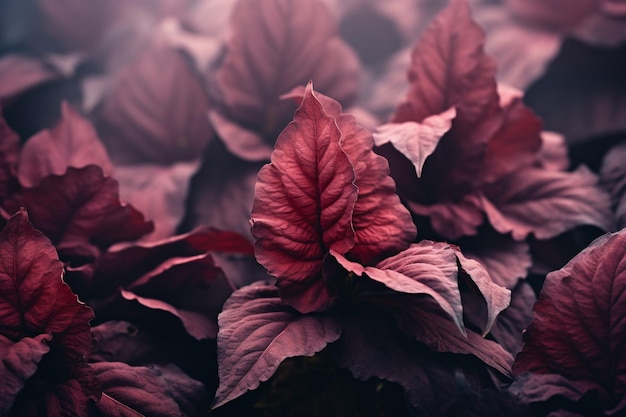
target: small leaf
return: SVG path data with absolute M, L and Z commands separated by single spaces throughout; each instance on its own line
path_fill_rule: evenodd
M 17 173 L 17 162 L 20 150 L 20 141 L 19 137 L 8 125 L 0 113 L 0 203 L 14 191 L 13 189 L 17 187 L 16 181 Z
M 374 134 L 375 145 L 380 146 L 389 142 L 401 153 L 412 162 L 415 167 L 417 178 L 421 177 L 423 166 L 426 160 L 435 150 L 442 136 L 449 131 L 452 125 L 452 119 L 457 116 L 454 107 L 450 109 L 440 114 L 428 116 L 420 123 L 409 121 L 402 123 L 393 123 L 380 126 Z
M 219 317 L 218 358 L 220 384 L 216 394 L 214 407 L 218 407 L 237 398 L 246 392 L 254 389 L 272 376 L 282 361 L 289 357 L 300 356 L 311 356 L 320 351 L 329 343 L 336 341 L 341 333 L 341 326 L 329 315 L 302 315 L 281 301 L 274 286 L 258 283 L 238 289 L 226 303 Z
M 102 170 L 104 175 L 110 176 L 113 171 L 113 167 L 108 157 L 106 150 L 100 141 L 92 125 L 67 103 L 63 101 L 61 113 L 62 120 L 51 130 L 44 130 L 29 139 L 24 146 L 20 155 L 18 175 L 21 185 L 25 187 L 36 187 L 47 175 L 64 175 L 68 167 L 82 168 L 88 165 L 98 165 Z

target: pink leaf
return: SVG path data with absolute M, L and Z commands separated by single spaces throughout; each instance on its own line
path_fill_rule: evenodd
M 246 140 L 246 149 L 261 149 L 265 146 L 273 144 L 277 134 L 289 120 L 291 115 L 291 106 L 286 103 L 281 103 L 279 97 L 293 88 L 313 80 L 319 90 L 345 103 L 357 96 L 359 63 L 355 53 L 339 38 L 333 16 L 325 3 L 319 0 L 304 0 L 297 3 L 287 0 L 274 0 L 259 2 L 252 0 L 241 0 L 236 3 L 232 16 L 232 36 L 228 43 L 227 54 L 216 75 L 216 84 L 220 90 L 220 111 L 227 119 L 258 134 L 259 144 Z M 235 132 L 223 130 L 221 137 L 230 149 L 236 152 L 242 150 L 237 136 L 222 135 Z M 236 154 L 244 158 L 259 157 L 264 155 L 245 152 Z
M 456 109 L 452 108 L 442 113 L 426 117 L 421 123 L 410 121 L 399 123 L 386 124 L 378 128 L 374 135 L 374 140 L 377 147 L 390 142 L 395 148 L 412 162 L 415 168 L 418 179 L 421 175 L 423 166 L 426 160 L 435 150 L 442 136 L 449 131 L 452 125 L 452 120 L 456 115 Z
M 237 290 L 226 303 L 219 317 L 218 356 L 220 384 L 216 394 L 214 407 L 218 407 L 237 398 L 246 392 L 254 389 L 272 376 L 282 361 L 290 357 L 299 356 L 310 356 L 322 350 L 327 344 L 335 341 L 339 338 L 341 331 L 339 324 L 330 316 L 320 315 L 302 315 L 282 302 L 275 287 L 266 284 L 258 283 Z
M 521 351 L 523 346 L 522 337 L 523 333 L 530 323 L 532 319 L 532 310 L 536 300 L 535 292 L 530 285 L 525 281 L 520 281 L 516 287 L 512 289 L 511 304 L 498 317 L 495 323 L 491 329 L 491 334 L 497 342 L 507 349 L 514 356 Z
M 52 69 L 44 64 L 45 63 L 39 60 L 15 54 L 3 56 L 0 60 L 0 104 L 4 106 L 10 104 L 11 99 L 31 88 L 61 76 Z
M 618 415 L 626 409 L 626 356 L 623 348 L 626 342 L 626 229 L 599 238 L 561 269 L 548 275 L 534 310 L 534 318 L 524 337 L 525 345 L 515 362 L 514 371 L 518 375 L 526 371 L 540 375 L 557 374 L 574 383 L 585 384 L 581 395 L 590 390 L 596 390 L 600 393 L 595 410 L 604 410 L 607 415 Z
M 529 168 L 519 171 L 503 178 L 485 189 L 483 205 L 488 218 L 493 227 L 500 233 L 511 232 L 514 239 L 519 240 L 525 239 L 531 232 L 537 239 L 548 239 L 580 225 L 593 225 L 606 230 L 612 230 L 612 218 L 609 207 L 608 196 L 597 187 L 598 178 L 583 166 L 572 173 Z
M 477 229 L 484 221 L 484 215 L 480 198 L 480 194 L 468 194 L 456 201 L 444 201 L 428 205 L 415 202 L 409 200 L 408 205 L 413 212 L 420 215 L 429 217 L 433 228 L 437 232 L 447 239 L 457 239 L 463 236 L 472 236 L 478 233 Z
M 210 104 L 199 76 L 195 74 L 190 65 L 181 53 L 170 46 L 162 38 L 156 38 L 139 56 L 136 60 L 116 74 L 109 96 L 105 100 L 98 115 L 103 138 L 115 163 L 151 162 L 168 164 L 197 158 L 203 151 L 214 135 L 207 116 Z
M 47 175 L 64 175 L 68 167 L 80 168 L 90 165 L 99 165 L 105 175 L 112 175 L 113 168 L 104 147 L 100 141 L 91 123 L 85 119 L 65 102 L 62 102 L 61 120 L 52 130 L 44 130 L 29 139 L 24 146 L 20 155 L 18 175 L 21 185 L 25 187 L 36 187 Z
M 334 118 L 327 114 L 309 84 L 302 104 L 295 114 L 294 119 L 281 134 L 277 141 L 271 164 L 264 166 L 259 173 L 252 213 L 252 232 L 257 240 L 255 245 L 257 260 L 278 280 L 277 285 L 284 299 L 303 313 L 326 309 L 332 301 L 332 296 L 321 278 L 322 261 L 328 249 L 332 249 L 341 254 L 348 252 L 356 243 L 352 226 L 352 214 L 357 197 L 354 168 L 340 145 L 341 135 Z

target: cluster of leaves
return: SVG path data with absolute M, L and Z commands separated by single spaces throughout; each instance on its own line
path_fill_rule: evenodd
M 454 0 L 425 28 L 413 46 L 419 20 L 400 2 L 309 0 L 183 0 L 86 2 L 37 0 L 19 10 L 36 16 L 36 24 L 0 57 L 0 251 L 0 416 L 121 416 L 236 415 L 491 415 L 610 416 L 625 413 L 626 267 L 626 178 L 623 142 L 607 153 L 598 175 L 583 165 L 570 170 L 566 142 L 559 134 L 543 131 L 542 122 L 524 102 L 521 91 L 497 84 L 496 62 L 484 52 L 485 36 L 465 0 Z M 362 88 L 358 80 L 385 80 L 385 63 L 396 49 L 405 56 L 400 93 L 393 79 Z M 357 18 L 386 29 L 382 44 L 367 45 L 355 36 Z M 53 118 L 37 104 L 59 85 L 63 101 L 54 98 Z M 0 49 L 12 38 L 0 29 Z

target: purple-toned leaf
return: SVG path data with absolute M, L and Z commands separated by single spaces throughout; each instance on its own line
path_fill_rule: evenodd
M 33 224 L 47 235 L 62 252 L 79 253 L 88 256 L 97 256 L 100 250 L 120 241 L 134 240 L 151 231 L 152 224 L 144 220 L 142 215 L 131 206 L 119 201 L 118 193 L 118 183 L 110 177 L 105 177 L 99 167 L 91 165 L 83 168 L 69 168 L 63 176 L 51 175 L 45 178 L 38 187 L 24 189 L 5 202 L 5 210 L 12 211 L 24 205 L 29 211 Z
M 115 178 L 119 181 L 120 197 L 134 206 L 148 219 L 153 221 L 155 227 L 152 233 L 143 237 L 143 240 L 157 240 L 169 237 L 174 235 L 185 214 L 185 206 L 192 176 L 196 173 L 200 165 L 200 160 L 186 162 L 181 162 L 170 165 L 140 164 L 117 166 L 115 172 Z
M 0 336 L 0 373 L 3 383 L 0 387 L 0 410 L 3 414 L 10 409 L 15 399 L 28 380 L 36 371 L 44 355 L 50 351 L 49 343 L 52 339 L 51 334 L 42 334 L 33 338 L 25 337 L 16 342 L 1 335 Z
M 455 108 L 452 108 L 440 114 L 432 115 L 425 118 L 421 123 L 410 121 L 399 123 L 392 123 L 380 126 L 374 134 L 375 146 L 381 146 L 386 143 L 390 143 L 401 153 L 413 163 L 418 179 L 421 175 L 423 166 L 426 160 L 435 150 L 442 136 L 449 131 L 452 125 L 452 119 L 457 116 Z
M 318 0 L 306 0 L 296 3 L 289 0 L 273 0 L 262 2 L 251 0 L 239 0 L 234 7 L 231 24 L 232 36 L 227 45 L 227 53 L 216 75 L 216 84 L 220 91 L 219 110 L 225 118 L 258 134 L 258 145 L 247 140 L 245 150 L 238 143 L 239 138 L 228 134 L 236 132 L 219 129 L 221 138 L 233 152 L 264 148 L 263 142 L 271 147 L 278 133 L 290 119 L 292 110 L 290 103 L 280 102 L 280 96 L 293 88 L 313 80 L 317 89 L 345 103 L 355 97 L 358 89 L 359 69 L 358 59 L 353 51 L 339 38 L 333 16 L 325 3 Z M 237 155 L 243 158 L 263 157 L 263 154 L 245 152 Z
M 100 131 L 115 163 L 126 163 L 149 162 L 166 164 L 195 159 L 201 154 L 214 135 L 207 116 L 210 106 L 209 100 L 199 77 L 193 70 L 183 55 L 172 47 L 164 40 L 158 37 L 139 55 L 136 60 L 118 72 L 98 114 Z
M 486 376 L 484 365 L 474 358 L 466 356 L 434 352 L 423 345 L 407 339 L 403 334 L 397 331 L 394 322 L 378 312 L 374 313 L 370 306 L 353 311 L 345 320 L 343 335 L 332 347 L 340 366 L 347 368 L 356 378 L 365 381 L 375 377 L 398 383 L 406 391 L 408 400 L 415 410 L 415 415 L 444 416 L 447 410 L 457 397 L 456 380 L 461 374 L 473 389 L 477 390 L 492 385 Z
M 500 313 L 491 329 L 490 333 L 496 341 L 504 347 L 514 356 L 521 351 L 523 346 L 522 337 L 524 331 L 528 326 L 532 319 L 532 310 L 536 301 L 536 297 L 533 288 L 525 281 L 521 281 L 512 289 L 511 300 L 511 304 L 504 311 Z
M 530 252 L 528 244 L 525 242 L 514 241 L 510 236 L 500 234 L 493 232 L 481 232 L 478 236 L 461 240 L 459 246 L 463 249 L 463 253 L 469 258 L 475 259 L 481 263 L 487 270 L 493 282 L 505 288 L 512 289 L 516 286 L 520 279 L 525 278 L 528 274 L 533 261 Z
M 457 260 L 461 269 L 467 276 L 472 286 L 476 286 L 477 292 L 484 301 L 487 313 L 485 322 L 481 327 L 483 330 L 483 335 L 486 335 L 489 331 L 499 313 L 509 306 L 511 295 L 511 291 L 493 282 L 488 272 L 482 264 L 476 260 L 467 258 L 461 253 L 460 249 L 455 248 Z
M 226 303 L 219 317 L 218 358 L 220 384 L 215 397 L 214 407 L 218 407 L 257 387 L 272 376 L 282 361 L 290 357 L 299 356 L 311 356 L 338 339 L 341 333 L 341 326 L 332 316 L 322 315 L 302 315 L 282 302 L 275 287 L 264 283 L 257 283 L 237 290 Z
M 607 415 L 616 415 L 626 410 L 626 356 L 623 349 L 626 341 L 626 230 L 605 235 L 597 239 L 563 268 L 548 275 L 534 309 L 534 318 L 524 336 L 525 346 L 515 361 L 514 372 L 519 375 L 524 372 L 540 375 L 558 374 L 575 384 L 582 384 L 581 395 L 590 390 L 599 391 L 597 410 L 604 410 Z
M 0 203 L 16 189 L 17 166 L 17 162 L 20 149 L 20 141 L 19 136 L 8 126 L 0 112 Z
M 572 173 L 530 168 L 513 173 L 486 187 L 482 205 L 491 224 L 500 233 L 511 233 L 514 239 L 519 240 L 525 239 L 531 232 L 537 239 L 548 239 L 580 225 L 593 225 L 605 230 L 612 230 L 612 218 L 608 196 L 597 186 L 598 178 L 583 166 Z
M 255 249 L 257 260 L 275 277 L 283 299 L 303 313 L 323 310 L 332 303 L 333 297 L 321 277 L 322 262 L 327 250 L 331 249 L 341 254 L 348 252 L 355 244 L 355 234 L 352 228 L 352 215 L 357 196 L 357 189 L 355 185 L 355 169 L 340 145 L 341 133 L 334 118 L 326 113 L 309 84 L 302 104 L 295 114 L 294 119 L 280 135 L 277 141 L 271 164 L 266 165 L 259 171 L 252 211 L 252 233 L 256 240 Z
M 472 236 L 478 233 L 477 229 L 484 221 L 484 215 L 479 193 L 466 195 L 458 201 L 445 201 L 428 205 L 417 203 L 413 201 L 408 201 L 408 205 L 413 212 L 420 215 L 429 217 L 433 229 L 444 237 L 453 240 L 465 236 Z
M 183 416 L 200 416 L 205 414 L 209 404 L 208 395 L 202 383 L 191 378 L 174 365 L 141 367 L 135 367 L 119 362 L 101 362 L 92 364 L 98 377 L 102 382 L 103 396 L 94 406 L 96 416 L 109 417 L 127 417 L 150 416 L 160 417 Z
M 24 146 L 20 156 L 18 174 L 20 182 L 23 187 L 36 187 L 47 175 L 64 175 L 68 167 L 80 168 L 90 165 L 99 165 L 105 175 L 112 175 L 113 168 L 106 151 L 90 122 L 83 117 L 67 103 L 63 101 L 61 113 L 62 120 L 51 130 L 44 130 L 29 139 Z
M 568 154 L 568 149 L 563 135 L 555 132 L 543 131 L 541 134 L 542 142 L 542 146 L 537 156 L 542 167 L 550 170 L 563 171 L 567 170 L 570 164 Z
M 465 333 L 463 321 L 463 309 L 458 284 L 458 268 L 456 251 L 449 244 L 429 241 L 421 241 L 420 243 L 411 245 L 408 249 L 392 257 L 385 259 L 374 267 L 366 267 L 363 272 L 373 280 L 380 282 L 396 292 L 408 294 L 423 294 L 432 298 L 457 326 L 460 333 Z
M 624 164 L 626 156 L 626 144 L 622 143 L 615 146 L 607 152 L 602 163 L 601 172 L 601 179 L 603 187 L 609 192 L 611 198 L 612 208 L 615 215 L 616 224 L 618 228 L 626 227 L 626 164 Z
M 40 60 L 15 54 L 8 54 L 0 58 L 0 105 L 8 107 L 10 100 L 25 91 L 40 84 L 53 80 L 61 76 Z
M 63 280 L 63 267 L 51 242 L 32 226 L 23 208 L 10 218 L 0 236 L 0 339 L 4 348 L 9 346 L 10 350 L 2 359 L 2 370 L 10 373 L 3 376 L 3 382 L 15 378 L 15 370 L 21 368 L 23 373 L 16 383 L 27 382 L 21 386 L 6 389 L 8 407 L 15 400 L 13 407 L 15 415 L 34 416 L 48 408 L 47 415 L 61 416 L 61 409 L 79 416 L 86 416 L 86 410 L 89 399 L 97 399 L 100 394 L 95 376 L 83 360 L 91 348 L 91 340 L 89 322 L 94 316 L 91 309 L 79 301 L 68 285 Z M 50 348 L 49 365 L 38 372 L 33 369 Z M 18 398 L 15 397 L 16 389 L 21 392 Z M 18 367 L 10 370 L 12 364 Z

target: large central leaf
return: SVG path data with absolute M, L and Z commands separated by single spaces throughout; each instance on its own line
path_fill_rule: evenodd
M 354 246 L 355 238 L 352 226 L 352 215 L 357 197 L 354 169 L 347 155 L 340 147 L 341 134 L 334 118 L 328 115 L 309 84 L 300 108 L 296 111 L 294 119 L 279 136 L 271 163 L 262 168 L 258 176 L 255 199 L 252 211 L 252 232 L 257 240 L 255 245 L 257 259 L 273 275 L 279 278 L 277 284 L 283 299 L 303 313 L 324 309 L 330 305 L 332 298 L 321 276 L 323 258 L 330 248 L 343 255 Z

